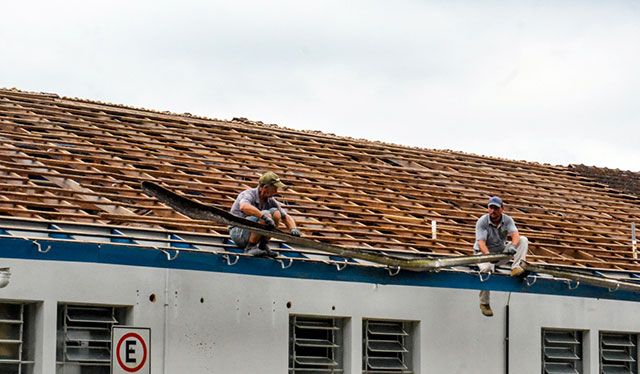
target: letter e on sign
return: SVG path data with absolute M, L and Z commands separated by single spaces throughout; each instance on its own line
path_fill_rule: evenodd
M 125 326 L 112 326 L 112 333 L 111 356 L 111 374 L 149 374 L 151 365 L 150 348 L 150 328 L 145 328 Z

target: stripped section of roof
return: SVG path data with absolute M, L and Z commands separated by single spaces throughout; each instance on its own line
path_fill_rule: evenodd
M 580 176 L 569 168 L 493 158 L 448 151 L 421 149 L 295 130 L 238 119 L 226 121 L 138 109 L 13 90 L 0 90 L 0 216 L 138 227 L 226 235 L 226 227 L 184 217 L 142 193 L 139 182 L 151 179 L 201 202 L 229 209 L 238 192 L 256 185 L 260 173 L 273 169 L 288 186 L 279 198 L 296 219 L 305 237 L 341 245 L 368 248 L 402 254 L 471 255 L 476 219 L 485 212 L 488 197 L 500 194 L 522 233 L 531 239 L 530 260 L 537 263 L 596 269 L 640 271 L 640 265 L 631 252 L 631 223 L 640 217 L 640 204 L 625 193 Z M 432 221 L 437 221 L 437 237 L 432 237 Z
M 640 172 L 624 171 L 624 170 L 604 168 L 581 165 L 570 165 L 569 169 L 584 177 L 589 178 L 595 181 L 603 184 L 615 190 L 624 192 L 628 194 L 627 198 L 640 200 Z

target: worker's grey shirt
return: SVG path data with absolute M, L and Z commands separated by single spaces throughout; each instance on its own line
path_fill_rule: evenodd
M 476 239 L 473 250 L 480 251 L 478 244 L 478 240 L 484 240 L 488 248 L 491 253 L 500 253 L 505 250 L 507 237 L 510 234 L 518 231 L 512 218 L 506 214 L 502 214 L 501 222 L 497 226 L 492 223 L 489 214 L 486 214 L 479 218 L 476 224 Z
M 261 211 L 270 209 L 275 208 L 279 211 L 283 219 L 286 215 L 286 212 L 274 198 L 267 198 L 261 205 L 258 188 L 257 186 L 256 188 L 248 189 L 240 193 L 233 204 L 231 208 L 230 213 L 234 215 L 242 218 L 246 218 L 247 216 L 240 208 L 241 205 L 245 203 L 249 204 L 255 207 Z

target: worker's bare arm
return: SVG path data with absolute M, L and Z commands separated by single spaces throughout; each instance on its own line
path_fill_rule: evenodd
M 483 254 L 490 254 L 489 250 L 486 244 L 486 241 L 482 240 L 478 240 L 478 246 Z

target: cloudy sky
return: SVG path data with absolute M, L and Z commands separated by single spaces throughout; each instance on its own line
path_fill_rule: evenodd
M 0 15 L 0 87 L 42 92 L 140 107 L 226 119 L 242 117 L 297 129 L 305 129 L 426 148 L 447 149 L 485 155 L 563 165 L 577 163 L 640 171 L 640 3 L 636 0 L 582 1 L 413 1 L 405 0 L 279 1 L 193 1 L 20 1 L 3 2 Z

